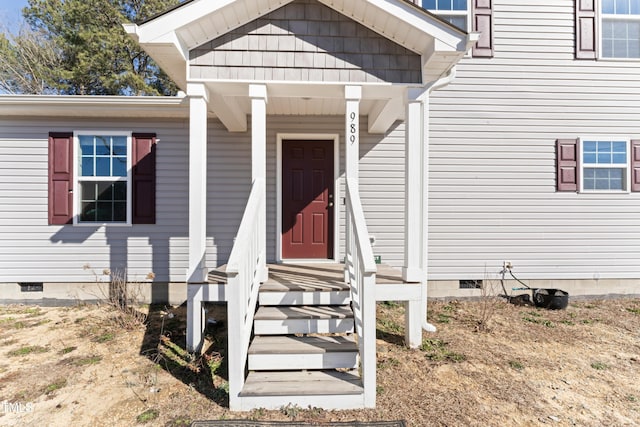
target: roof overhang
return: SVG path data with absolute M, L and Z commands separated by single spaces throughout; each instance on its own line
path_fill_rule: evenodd
M 189 51 L 226 33 L 290 3 L 295 0 L 193 0 L 140 24 L 125 24 L 124 28 L 182 89 L 186 90 Z M 323 4 L 410 50 L 420 54 L 423 60 L 423 80 L 426 84 L 446 74 L 465 54 L 477 38 L 477 34 L 468 34 L 433 15 L 421 8 L 405 0 L 317 0 Z
M 344 111 L 344 82 L 311 82 L 216 80 L 197 80 L 189 77 L 189 51 L 202 45 L 290 3 L 295 0 L 192 0 L 140 24 L 126 24 L 125 29 L 182 89 L 188 92 L 188 83 L 204 83 L 214 101 L 208 106 L 230 131 L 246 131 L 250 106 L 247 87 L 253 83 L 267 83 L 269 95 L 268 114 L 297 114 L 314 115 L 339 114 Z M 404 119 L 403 103 L 406 98 L 408 88 L 427 88 L 450 73 L 458 62 L 478 39 L 478 34 L 468 34 L 407 0 L 317 0 L 317 1 L 407 49 L 420 55 L 422 63 L 422 84 L 356 83 L 363 87 L 361 113 L 369 118 L 369 132 L 385 133 L 395 121 Z
M 188 102 L 182 93 L 179 97 L 111 96 L 48 95 L 0 95 L 0 116 L 13 117 L 81 117 L 118 118 L 187 118 L 189 113 Z

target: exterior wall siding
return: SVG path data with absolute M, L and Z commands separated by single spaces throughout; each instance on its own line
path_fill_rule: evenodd
M 184 120 L 157 120 L 43 119 L 25 119 L 0 119 L 0 282 L 67 282 L 90 283 L 102 279 L 102 270 L 127 271 L 130 281 L 146 281 L 147 273 L 154 272 L 156 282 L 184 282 L 188 261 L 188 122 Z M 159 140 L 157 150 L 157 216 L 155 225 L 111 226 L 49 226 L 47 219 L 47 133 L 75 130 L 112 130 L 156 133 Z M 224 264 L 229 257 L 250 189 L 251 174 L 250 133 L 228 133 L 218 120 L 210 120 L 208 129 L 207 264 L 210 269 Z M 364 207 L 370 230 L 377 240 L 374 250 L 384 261 L 400 266 L 402 262 L 403 218 L 403 185 L 402 160 L 404 145 L 402 126 L 398 126 L 389 136 L 363 135 L 361 145 L 361 188 Z M 267 142 L 267 244 L 269 261 L 276 260 L 276 142 L 278 133 L 332 133 L 340 135 L 340 175 L 344 172 L 343 120 L 342 116 L 299 117 L 269 116 Z M 340 222 L 340 252 L 343 253 L 344 211 L 342 206 Z M 344 197 L 344 183 L 341 177 L 336 201 Z
M 186 213 L 187 165 L 187 126 L 185 121 L 152 121 L 113 120 L 17 119 L 0 119 L 0 236 L 0 282 L 94 282 L 100 278 L 104 269 L 115 271 L 127 271 L 130 280 L 143 281 L 149 272 L 155 273 L 157 281 L 183 281 L 187 262 L 187 240 L 188 226 Z M 49 226 L 47 215 L 47 153 L 48 133 L 76 130 L 129 130 L 137 132 L 155 132 L 160 140 L 157 153 L 157 225 L 112 226 Z
M 594 136 L 637 138 L 640 133 L 640 61 L 574 60 L 574 0 L 553 0 L 537 3 L 512 0 L 495 0 L 495 57 L 490 59 L 466 58 L 459 64 L 455 82 L 432 95 L 430 115 L 430 144 L 429 279 L 435 280 L 481 279 L 494 276 L 505 260 L 512 262 L 518 277 L 530 279 L 587 279 L 596 284 L 600 278 L 640 278 L 640 194 L 595 194 L 556 192 L 555 139 Z

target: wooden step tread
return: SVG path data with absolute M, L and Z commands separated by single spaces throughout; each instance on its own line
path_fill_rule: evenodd
M 247 378 L 240 396 L 287 396 L 320 395 L 350 395 L 363 393 L 362 383 L 356 371 L 342 372 L 331 370 L 330 371 L 264 372 L 250 372 Z
M 353 312 L 349 306 L 265 306 L 259 308 L 254 318 L 255 321 L 266 320 L 320 319 L 338 319 L 353 318 Z
M 348 292 L 350 288 L 347 284 L 343 283 L 312 282 L 308 283 L 284 283 L 272 281 L 267 281 L 260 286 L 260 292 L 339 292 L 341 291 Z
M 291 336 L 255 336 L 249 349 L 249 354 L 322 354 L 330 352 L 357 352 L 358 349 L 353 336 L 305 336 L 301 337 Z

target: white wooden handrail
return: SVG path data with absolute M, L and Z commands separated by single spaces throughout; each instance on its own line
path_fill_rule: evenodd
M 375 263 L 358 188 L 358 181 L 347 177 L 346 182 L 347 227 L 346 242 L 345 277 L 350 285 L 359 350 L 361 361 L 361 368 L 364 391 L 364 407 L 375 407 L 376 391 L 376 311 L 375 286 L 377 269 Z
M 261 240 L 264 233 L 262 217 L 265 213 L 265 182 L 261 179 L 255 179 L 253 184 L 241 222 L 227 265 L 228 319 L 228 337 L 229 394 L 231 407 L 236 407 L 235 403 L 244 385 L 248 349 L 250 341 L 260 282 L 260 267 L 264 264 L 266 255 Z

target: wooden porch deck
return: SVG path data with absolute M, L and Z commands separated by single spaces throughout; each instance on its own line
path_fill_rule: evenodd
M 308 290 L 338 290 L 344 288 L 344 264 L 336 263 L 290 263 L 288 264 L 268 264 L 269 274 L 269 279 L 264 285 L 271 287 L 296 285 L 301 291 Z M 421 296 L 420 283 L 407 283 L 403 281 L 401 271 L 386 264 L 378 264 L 376 276 L 376 301 L 404 301 L 419 300 Z M 209 272 L 208 279 L 210 285 L 227 285 L 226 264 Z M 221 288 L 221 293 L 225 292 Z

